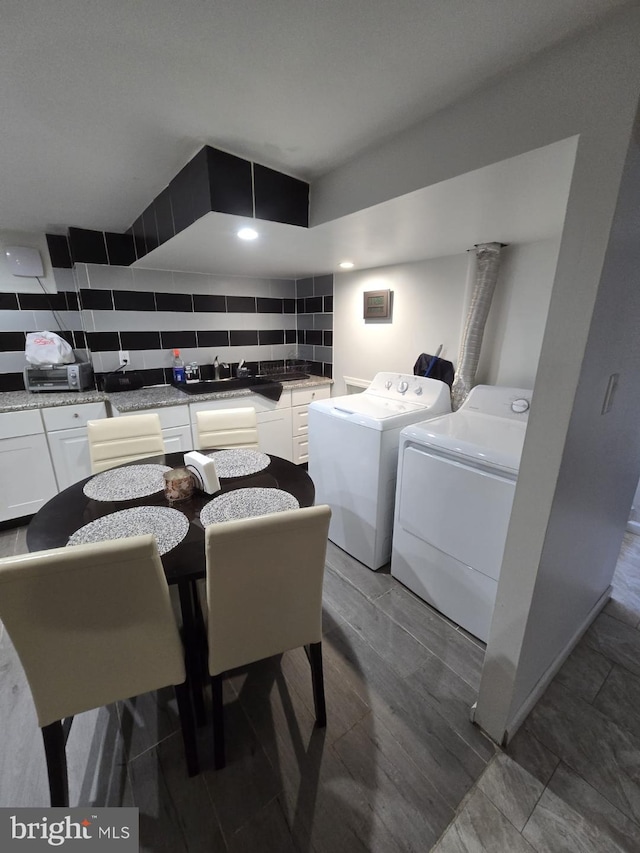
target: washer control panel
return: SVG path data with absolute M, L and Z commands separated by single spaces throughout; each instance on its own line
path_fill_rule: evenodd
M 402 400 L 408 403 L 412 402 L 424 407 L 429 407 L 437 403 L 440 407 L 444 403 L 450 404 L 450 389 L 446 384 L 438 380 L 408 374 L 381 372 L 376 375 L 369 386 L 363 393 L 373 394 L 386 398 Z
M 511 410 L 516 413 L 523 413 L 529 410 L 530 404 L 529 400 L 525 398 L 520 398 L 515 400 L 511 404 Z

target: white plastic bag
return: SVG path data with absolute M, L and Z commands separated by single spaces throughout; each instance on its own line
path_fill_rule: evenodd
M 33 365 L 52 365 L 73 363 L 75 359 L 72 347 L 62 338 L 55 333 L 44 331 L 40 332 L 27 333 L 25 351 L 26 361 Z

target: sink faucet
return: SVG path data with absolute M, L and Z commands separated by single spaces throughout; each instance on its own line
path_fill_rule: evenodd
M 220 372 L 220 368 L 228 368 L 228 364 L 224 362 L 220 363 L 217 355 L 216 355 L 213 362 L 214 374 L 214 379 L 217 380 L 221 379 Z

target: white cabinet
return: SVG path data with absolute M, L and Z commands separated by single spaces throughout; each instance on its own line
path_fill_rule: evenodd
M 56 481 L 47 446 L 42 419 L 38 410 L 28 410 L 16 412 L 0 413 L 0 463 L 2 467 L 3 487 L 0 491 L 0 522 L 32 514 L 38 511 L 42 505 L 57 493 Z
M 193 446 L 197 448 L 196 412 L 201 411 L 253 407 L 256 411 L 259 447 L 263 452 L 279 456 L 291 461 L 291 393 L 288 389 L 284 389 L 278 401 L 269 400 L 261 395 L 251 394 L 242 397 L 221 399 L 190 404 L 191 417 L 193 436 Z
M 120 412 L 113 407 L 113 416 L 127 416 L 154 413 L 159 415 L 166 452 L 188 451 L 193 449 L 189 409 L 188 405 L 178 405 L 159 408 L 127 412 Z
M 205 410 L 250 407 L 256 408 L 256 414 L 260 449 L 264 452 L 276 455 L 298 464 L 308 461 L 307 418 L 308 404 L 317 399 L 323 399 L 330 396 L 330 385 L 291 389 L 284 388 L 281 397 L 277 402 L 271 401 L 260 395 L 254 394 L 238 397 L 190 404 L 194 447 L 197 447 L 196 412 Z
M 291 460 L 296 464 L 301 464 L 308 461 L 308 405 L 314 401 L 330 397 L 330 386 L 318 386 L 317 387 L 292 389 L 291 394 L 292 430 L 291 434 L 292 438 Z
M 91 474 L 91 468 L 87 434 L 87 424 L 88 420 L 101 419 L 107 417 L 105 404 L 101 402 L 46 408 L 42 409 L 42 417 L 46 429 L 47 439 L 57 482 L 60 491 Z
M 290 440 L 291 428 L 291 408 L 277 409 L 270 412 L 257 413 L 257 424 L 260 448 L 263 452 L 291 460 L 291 444 Z

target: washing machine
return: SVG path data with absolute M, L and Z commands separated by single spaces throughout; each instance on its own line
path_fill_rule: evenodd
M 390 560 L 396 473 L 400 430 L 409 424 L 451 411 L 449 387 L 441 381 L 407 374 L 380 372 L 362 393 L 326 399 L 311 403 L 308 410 L 308 470 L 316 489 L 316 503 L 329 505 L 332 510 L 329 539 L 372 570 L 376 570 Z
M 526 389 L 481 385 L 474 387 L 458 411 L 404 428 L 400 437 L 391 566 L 391 574 L 443 614 L 484 642 L 488 637 L 525 434 L 532 392 Z

